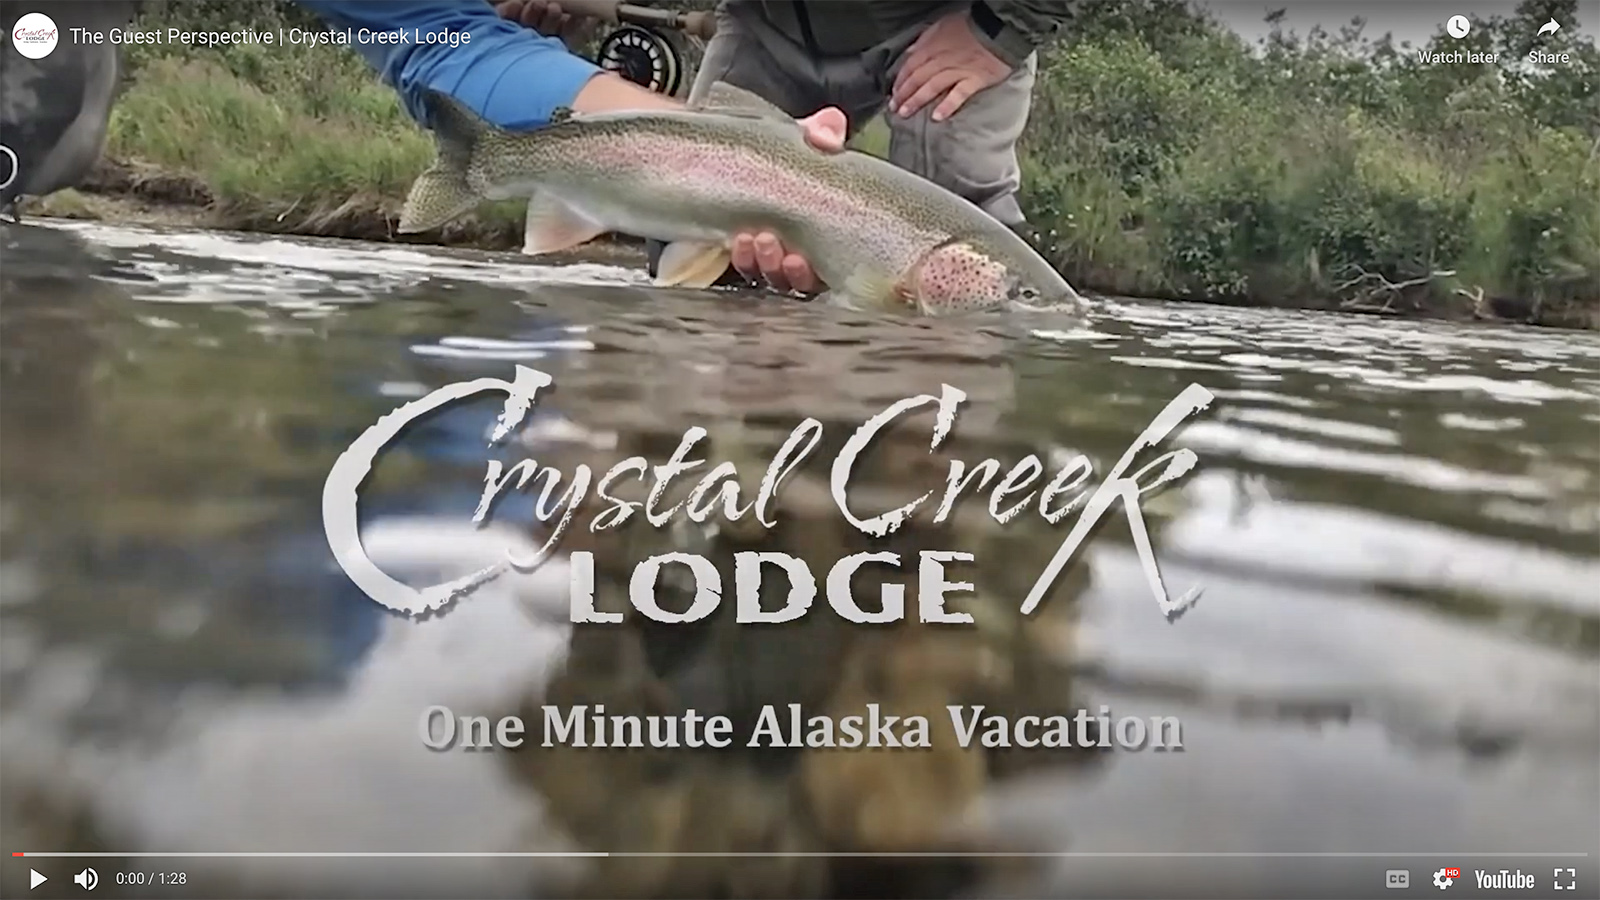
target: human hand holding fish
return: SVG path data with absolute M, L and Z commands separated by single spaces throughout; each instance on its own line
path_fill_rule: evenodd
M 772 232 L 746 232 L 734 236 L 730 249 L 730 265 L 751 282 L 763 281 L 779 292 L 817 293 L 825 287 L 803 255 L 790 251 Z M 574 100 L 573 109 L 578 113 L 663 109 L 684 109 L 684 104 L 613 75 L 596 76 Z M 594 20 L 572 13 L 557 0 L 501 0 L 494 5 L 499 15 L 545 35 L 562 39 L 570 47 L 580 40 Z M 807 142 L 814 148 L 831 154 L 843 151 L 847 135 L 847 119 L 842 111 L 831 106 L 800 120 Z
M 805 257 L 786 248 L 776 234 L 769 231 L 740 233 L 734 236 L 730 250 L 730 265 L 744 277 L 753 281 L 764 279 L 772 289 L 782 292 L 794 291 L 806 294 L 819 292 L 825 287 Z M 844 150 L 848 132 L 846 115 L 836 107 L 829 107 L 800 120 L 806 142 L 814 148 L 827 153 L 838 153 Z
M 721 278 L 742 235 L 757 233 L 753 248 L 757 259 L 774 248 L 758 235 L 766 233 L 804 254 L 828 288 L 826 301 L 856 308 L 940 316 L 996 308 L 1083 312 L 1087 305 L 1054 267 L 1014 231 L 964 198 L 885 160 L 858 152 L 818 152 L 813 131 L 826 129 L 826 118 L 806 126 L 758 96 L 718 81 L 692 106 L 591 112 L 575 109 L 534 131 L 517 133 L 495 128 L 444 94 L 428 95 L 439 158 L 412 186 L 397 228 L 402 234 L 432 230 L 488 199 L 529 198 L 524 252 L 535 255 L 564 251 L 611 232 L 664 241 L 655 283 L 664 287 L 708 288 Z M 602 89 L 616 76 L 601 75 L 579 95 Z

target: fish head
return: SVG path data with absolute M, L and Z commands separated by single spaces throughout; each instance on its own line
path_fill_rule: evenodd
M 901 281 L 899 294 L 904 303 L 925 315 L 936 316 L 1018 305 L 1034 307 L 1081 302 L 1075 291 L 1058 276 L 1052 279 L 1039 278 L 1029 267 L 1016 264 L 1009 254 L 976 240 L 953 239 L 937 245 L 922 256 Z
M 935 316 L 972 311 L 1004 305 L 1017 277 L 1000 258 L 987 252 L 973 241 L 951 240 L 937 245 L 925 253 L 902 278 L 899 292 L 902 300 L 925 315 Z

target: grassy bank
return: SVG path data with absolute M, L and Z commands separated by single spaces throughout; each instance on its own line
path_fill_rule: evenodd
M 1024 140 L 1025 205 L 1053 257 L 1073 281 L 1093 290 L 1185 299 L 1503 318 L 1600 328 L 1600 58 L 1593 43 L 1566 29 L 1539 45 L 1573 61 L 1549 68 L 1419 63 L 1415 49 L 1366 38 L 1356 29 L 1297 37 L 1279 33 L 1257 49 L 1178 2 L 1091 0 L 1068 37 L 1044 54 L 1031 124 Z M 115 111 L 106 161 L 88 191 L 199 210 L 205 223 L 224 227 L 385 239 L 411 180 L 432 158 L 432 144 L 355 54 L 333 47 L 244 46 L 215 51 L 165 47 L 131 47 L 129 84 Z M 292 3 L 249 1 L 148 3 L 145 26 L 218 27 L 239 19 L 257 28 L 309 23 Z M 1553 14 L 1570 22 L 1575 0 L 1527 3 L 1514 20 L 1478 23 L 1466 41 L 1435 38 L 1436 51 L 1473 49 L 1521 59 L 1540 24 Z M 445 242 L 512 248 L 519 243 L 521 209 L 511 204 L 486 207 L 448 229 Z M 57 209 L 81 203 L 57 197 Z
M 205 208 L 205 224 L 240 229 L 382 240 L 392 236 L 392 223 L 412 180 L 432 160 L 433 142 L 404 112 L 393 93 L 352 50 L 329 46 L 243 45 L 215 51 L 149 45 L 128 48 L 128 83 L 114 110 L 104 163 L 88 187 L 92 190 Z M 237 21 L 258 29 L 321 26 L 292 3 L 258 2 L 229 3 L 148 3 L 142 26 L 222 30 Z M 520 209 L 496 204 L 453 224 L 443 241 L 509 248 L 520 242 Z

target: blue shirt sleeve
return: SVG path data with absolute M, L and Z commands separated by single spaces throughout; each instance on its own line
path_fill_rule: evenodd
M 563 43 L 500 17 L 487 0 L 298 0 L 335 28 L 352 30 L 352 46 L 397 90 L 406 109 L 417 122 L 431 126 L 424 98 L 430 89 L 450 96 L 486 120 L 506 130 L 529 130 L 546 125 L 557 108 L 570 105 L 581 88 L 601 69 L 569 51 Z M 378 33 L 404 32 L 407 43 L 361 42 L 360 29 Z M 443 36 L 443 42 L 428 43 L 428 35 Z

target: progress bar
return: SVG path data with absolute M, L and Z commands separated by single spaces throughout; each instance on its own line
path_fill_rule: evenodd
M 670 852 L 616 851 L 485 852 L 303 852 L 297 851 L 237 852 L 116 852 L 29 851 L 12 853 L 13 857 L 40 858 L 515 858 L 924 858 L 939 859 L 962 858 L 1384 858 L 1439 858 L 1462 859 L 1507 858 L 1588 858 L 1588 852 L 1434 852 L 1416 853 L 1394 852 L 1087 852 L 1043 851 L 993 852 Z

